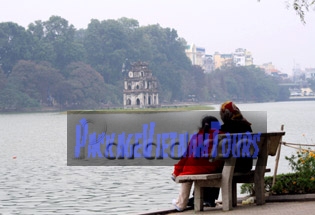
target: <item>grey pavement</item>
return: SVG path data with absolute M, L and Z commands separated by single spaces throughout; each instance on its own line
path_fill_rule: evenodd
M 243 205 L 239 205 L 230 211 L 223 211 L 222 206 L 218 206 L 214 208 L 206 207 L 205 206 L 204 211 L 198 212 L 193 211 L 195 210 L 188 210 L 181 212 L 165 213 L 173 215 L 196 214 L 203 214 L 216 215 L 220 214 L 229 215 L 280 215 L 300 215 L 305 214 L 310 215 L 315 214 L 315 201 L 303 201 L 293 202 L 269 202 L 263 205 L 259 206 L 255 204 Z
M 288 195 L 270 196 L 266 198 L 266 203 L 263 205 L 256 205 L 255 203 L 244 205 L 241 204 L 241 199 L 238 200 L 238 205 L 229 211 L 223 211 L 221 203 L 220 201 L 215 208 L 208 207 L 204 207 L 204 211 L 196 212 L 192 209 L 188 209 L 182 212 L 178 212 L 172 207 L 167 210 L 155 211 L 143 213 L 142 215 L 163 215 L 167 214 L 174 215 L 186 215 L 195 214 L 218 215 L 266 215 L 298 215 L 303 214 L 311 215 L 315 214 L 315 194 L 301 194 L 297 195 Z

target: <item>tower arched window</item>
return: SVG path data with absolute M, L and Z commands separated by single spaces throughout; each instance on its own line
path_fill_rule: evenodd
M 127 99 L 127 105 L 131 105 L 131 100 L 129 99 Z

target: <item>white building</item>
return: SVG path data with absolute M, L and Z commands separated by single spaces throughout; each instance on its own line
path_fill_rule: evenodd
M 245 49 L 241 48 L 237 48 L 239 49 L 236 49 L 233 55 L 233 61 L 236 66 L 246 66 L 253 65 L 253 58 L 250 52 Z

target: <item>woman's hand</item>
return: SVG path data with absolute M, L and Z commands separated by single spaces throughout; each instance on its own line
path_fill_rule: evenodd
M 171 177 L 174 182 L 176 180 L 176 176 L 173 172 L 171 176 Z

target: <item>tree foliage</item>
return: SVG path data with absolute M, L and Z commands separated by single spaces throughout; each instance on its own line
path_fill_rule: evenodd
M 315 6 L 315 0 L 295 0 L 291 1 L 288 1 L 287 3 L 289 8 L 291 5 L 295 11 L 300 18 L 300 20 L 304 23 L 306 23 L 305 18 L 305 13 L 309 11 L 311 8 L 315 9 L 314 4 Z
M 315 9 L 315 0 L 287 0 L 286 3 L 288 9 L 290 8 L 294 9 L 294 10 L 299 17 L 302 23 L 306 24 L 305 17 L 305 13 L 309 12 L 310 9 Z M 262 0 L 258 0 L 259 3 Z
M 6 73 L 11 73 L 12 69 L 19 59 L 29 59 L 31 53 L 30 45 L 32 43 L 30 35 L 26 32 L 24 28 L 20 26 L 15 23 L 9 22 L 0 23 L 0 61 L 2 70 Z
M 219 69 L 210 74 L 208 78 L 209 82 L 209 94 L 212 98 L 212 100 L 225 100 L 229 99 L 241 101 L 246 102 L 258 102 L 275 101 L 277 98 L 279 89 L 276 80 L 272 77 L 268 75 L 261 69 L 257 68 L 253 66 L 247 67 L 226 67 L 220 70 Z

